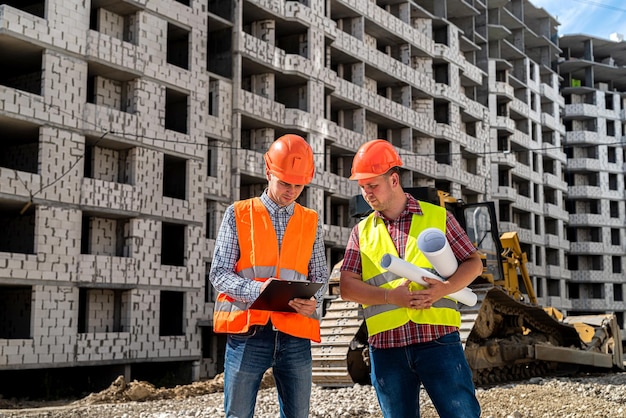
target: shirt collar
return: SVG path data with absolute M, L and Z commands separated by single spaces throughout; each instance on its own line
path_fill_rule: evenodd
M 294 212 L 295 202 L 293 202 L 289 205 L 285 207 L 281 207 L 272 200 L 267 193 L 267 188 L 263 193 L 260 198 L 262 202 L 267 209 L 270 214 L 277 214 L 281 210 L 286 211 L 288 215 L 293 215 Z
M 411 216 L 414 214 L 419 215 L 423 215 L 421 207 L 417 199 L 416 199 L 411 195 L 409 193 L 405 193 L 407 200 L 406 206 L 397 219 L 400 219 L 404 217 Z M 390 222 L 394 220 L 392 220 L 385 217 L 381 212 L 375 211 L 375 215 L 379 217 L 386 222 Z

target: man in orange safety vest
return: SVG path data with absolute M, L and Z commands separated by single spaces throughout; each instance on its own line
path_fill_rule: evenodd
M 214 332 L 228 333 L 224 369 L 224 405 L 226 417 L 253 417 L 257 394 L 263 374 L 271 367 L 277 387 L 281 417 L 308 417 L 312 382 L 311 375 L 312 365 L 310 340 L 320 342 L 320 325 L 316 307 L 325 291 L 325 285 L 310 299 L 293 299 L 288 303 L 295 312 L 278 312 L 250 309 L 251 305 L 272 280 L 287 279 L 327 283 L 328 275 L 321 222 L 317 213 L 296 203 L 305 186 L 312 181 L 314 174 L 313 152 L 309 144 L 300 136 L 288 133 L 274 141 L 265 155 L 265 174 L 269 184 L 261 196 L 236 202 L 226 210 L 216 241 L 209 279 L 219 293 L 214 310 Z

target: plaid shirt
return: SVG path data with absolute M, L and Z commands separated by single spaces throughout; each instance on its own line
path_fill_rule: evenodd
M 237 300 L 248 303 L 253 301 L 260 295 L 261 282 L 241 277 L 235 273 L 235 266 L 240 254 L 234 209 L 234 205 L 230 205 L 225 212 L 216 241 L 209 279 L 213 285 L 219 292 L 223 292 Z M 327 283 L 329 274 L 326 262 L 322 225 L 318 216 L 318 225 L 312 253 L 308 266 L 308 279 L 313 282 Z M 283 237 L 290 218 L 293 214 L 295 203 L 285 207 L 281 207 L 271 200 L 265 191 L 260 198 L 269 213 L 272 223 L 277 235 L 279 246 L 281 246 Z M 319 303 L 326 290 L 325 285 L 314 295 Z
M 442 336 L 458 330 L 456 327 L 425 324 L 419 324 L 409 321 L 408 323 L 395 329 L 379 333 L 369 338 L 369 345 L 378 348 L 386 348 L 401 347 L 417 343 L 432 341 Z M 406 194 L 408 200 L 406 208 L 397 219 L 391 220 L 376 211 L 375 215 L 383 220 L 398 252 L 399 258 L 404 258 L 406 245 L 413 214 L 423 215 L 419 202 L 410 195 Z M 475 248 L 454 216 L 447 212 L 446 229 L 446 237 L 456 258 L 462 262 L 475 252 Z M 346 248 L 341 270 L 347 271 L 361 275 L 362 271 L 361 258 L 359 246 L 359 234 L 358 225 L 353 228 Z

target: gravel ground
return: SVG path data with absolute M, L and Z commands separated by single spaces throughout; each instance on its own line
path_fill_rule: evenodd
M 491 418 L 552 417 L 557 418 L 626 417 L 626 372 L 613 374 L 564 378 L 535 378 L 524 382 L 477 390 L 477 394 L 482 407 L 482 417 Z M 205 418 L 224 417 L 222 406 L 222 391 L 205 395 L 163 400 L 84 405 L 85 401 L 78 401 L 64 406 L 14 410 L 0 409 L 0 418 L 90 418 L 94 417 L 111 418 Z M 350 388 L 328 389 L 313 386 L 310 417 L 355 418 L 365 418 L 382 417 L 372 386 L 356 386 Z M 274 389 L 263 389 L 259 392 L 255 417 L 263 418 L 278 417 L 277 397 Z M 421 401 L 423 418 L 438 417 L 426 394 L 422 391 Z

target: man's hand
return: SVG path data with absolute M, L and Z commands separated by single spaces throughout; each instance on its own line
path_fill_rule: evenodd
M 293 308 L 296 312 L 304 316 L 308 317 L 312 317 L 316 310 L 317 304 L 316 299 L 312 297 L 311 299 L 307 299 L 295 298 L 288 302 L 289 306 Z
M 448 294 L 449 285 L 446 281 L 442 281 L 426 277 L 421 278 L 428 284 L 427 288 L 411 292 L 413 296 L 410 308 L 419 309 L 428 309 L 437 301 Z
M 275 278 L 268 278 L 267 280 L 263 282 L 261 287 L 260 289 L 260 293 L 262 293 L 272 280 L 279 280 Z

